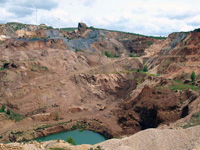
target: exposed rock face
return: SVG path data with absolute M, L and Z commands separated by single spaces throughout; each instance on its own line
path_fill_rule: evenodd
M 124 101 L 120 106 L 123 110 L 119 109 L 116 113 L 119 119 L 118 118 L 118 123 L 124 128 L 127 134 L 131 132 L 132 133 L 137 132 L 137 131 L 149 128 L 154 128 L 158 126 L 160 124 L 174 121 L 180 118 L 181 113 L 177 110 L 179 102 L 179 98 L 170 90 L 168 89 L 162 90 L 158 90 L 147 87 L 145 87 L 139 95 L 139 96 L 134 99 L 128 98 L 125 103 Z
M 138 55 L 140 54 L 144 54 L 145 49 L 149 47 L 150 45 L 154 43 L 154 41 L 157 41 L 154 39 L 142 37 L 139 37 L 135 39 L 130 41 L 129 40 L 125 41 L 123 41 L 123 45 L 128 49 L 130 53 L 133 53 Z
M 200 46 L 200 40 L 198 37 L 200 36 L 200 32 L 192 31 L 194 32 L 180 33 L 174 33 L 170 34 L 164 45 L 160 45 L 159 50 L 159 57 L 153 57 L 155 56 L 150 57 L 148 61 L 147 62 L 154 73 L 162 74 L 166 74 L 165 78 L 169 78 L 179 80 L 184 80 L 190 78 L 190 75 L 193 70 L 197 73 L 195 74 L 200 74 L 199 68 L 200 54 L 199 48 Z M 199 77 L 196 78 L 199 79 Z
M 12 50 L 13 49 L 28 50 L 26 49 L 31 50 L 45 50 L 50 48 L 57 49 L 64 49 L 62 50 L 66 49 L 66 46 L 64 42 L 62 41 L 64 40 L 54 39 L 43 39 L 45 40 L 39 39 L 41 40 L 9 40 L 5 41 L 5 48 Z

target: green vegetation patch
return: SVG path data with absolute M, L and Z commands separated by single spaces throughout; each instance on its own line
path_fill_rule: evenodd
M 5 105 L 2 105 L 0 109 L 0 112 L 4 112 L 5 110 Z
M 44 71 L 48 71 L 49 70 L 48 67 L 44 66 L 33 66 L 35 67 L 31 68 L 31 71 L 38 71 L 36 70 Z
M 130 52 L 129 57 L 141 57 L 143 55 L 139 54 L 135 54 L 135 56 L 132 52 L 131 54 Z
M 78 28 L 72 27 L 68 27 L 70 28 L 61 28 L 61 30 L 68 31 L 74 31 Z
M 106 51 L 105 50 L 105 54 L 104 52 L 105 56 L 107 56 L 109 58 L 114 58 L 112 57 L 116 58 L 121 57 L 119 55 L 115 54 L 111 54 L 110 52 Z
M 153 44 L 155 42 L 151 41 L 148 41 L 148 44 L 149 46 Z
M 70 144 L 75 145 L 76 145 L 76 144 L 73 138 L 72 137 L 68 137 L 66 141 L 67 142 Z
M 15 113 L 11 112 L 13 113 L 9 113 L 11 114 L 7 116 L 9 116 L 9 119 L 14 120 L 16 121 L 14 122 L 17 122 L 25 118 L 25 116 L 20 114 Z
M 24 133 L 20 131 L 15 132 L 11 131 L 11 134 L 16 135 L 20 135 Z
M 198 113 L 193 114 L 190 120 L 187 124 L 183 126 L 184 129 L 187 128 L 195 126 L 200 125 L 200 112 L 196 112 Z
M 6 68 L 2 67 L 1 66 L 0 71 L 5 70 L 5 69 Z
M 6 115 L 9 119 L 14 120 L 16 121 L 14 122 L 17 122 L 25 118 L 25 116 L 23 115 L 12 112 L 8 109 L 5 111 L 6 108 L 5 105 L 2 105 L 1 109 L 0 107 L 0 112 L 6 113 Z
M 71 130 L 75 130 L 78 129 L 83 130 L 87 128 L 86 124 L 85 124 L 81 121 L 77 121 L 77 123 L 71 127 Z
M 184 91 L 188 89 L 195 90 L 195 91 L 199 91 L 200 89 L 200 88 L 194 85 L 185 84 L 180 81 L 176 81 L 171 85 L 169 87 L 170 89 L 174 91 L 175 91 L 179 90 Z

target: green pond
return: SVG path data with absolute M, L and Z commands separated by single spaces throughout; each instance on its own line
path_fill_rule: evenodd
M 79 130 L 72 130 L 74 131 L 70 131 L 62 132 L 58 133 L 46 136 L 47 137 L 41 137 L 34 140 L 39 141 L 43 141 L 56 140 L 58 139 L 65 140 L 65 142 L 68 137 L 72 137 L 74 140 L 76 144 L 76 145 L 87 144 L 91 144 L 91 145 L 99 143 L 104 141 L 107 140 L 105 137 L 98 133 L 91 131 L 85 130 L 80 132 Z

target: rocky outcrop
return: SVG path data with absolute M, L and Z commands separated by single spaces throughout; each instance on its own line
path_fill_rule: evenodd
M 85 31 L 86 31 L 87 27 L 88 26 L 84 23 L 78 23 L 78 31 L 82 33 Z

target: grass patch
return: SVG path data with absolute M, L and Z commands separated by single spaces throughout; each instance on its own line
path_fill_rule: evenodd
M 6 68 L 2 67 L 1 66 L 0 71 L 5 70 L 5 69 Z
M 38 71 L 36 70 L 44 71 L 48 71 L 49 70 L 48 67 L 44 66 L 33 66 L 35 67 L 31 68 L 31 71 Z
M 14 120 L 16 121 L 14 122 L 17 122 L 25 118 L 25 116 L 23 115 L 12 112 L 9 111 L 9 114 L 7 109 L 7 112 L 1 108 L 0 109 L 0 113 L 6 113 L 6 115 L 9 119 Z
M 68 31 L 74 31 L 78 28 L 72 27 L 68 27 L 70 28 L 61 28 L 61 30 Z
M 141 54 L 136 54 L 135 56 L 132 52 L 131 54 L 130 52 L 129 57 L 141 57 Z
M 137 73 L 136 72 L 138 73 L 144 74 L 155 77 L 160 75 L 155 74 L 147 73 L 149 72 L 144 72 L 140 70 L 139 71 L 139 73 L 138 71 L 138 70 L 125 70 L 127 71 L 114 72 L 109 72 L 114 74 L 127 73 L 135 73 L 133 72 Z M 105 71 L 105 73 L 106 73 L 106 72 Z
M 153 74 L 146 72 L 139 72 L 141 73 L 148 74 L 146 75 L 157 77 L 155 76 L 159 76 L 157 74 Z
M 187 128 L 195 126 L 200 125 L 200 112 L 196 112 L 198 113 L 193 114 L 192 118 L 190 120 L 187 124 L 183 126 L 184 129 Z
M 104 52 L 105 56 L 107 56 L 109 58 L 116 58 L 121 57 L 119 55 L 115 54 L 111 54 L 110 52 L 106 51 L 105 50 L 105 54 Z
M 175 91 L 179 90 L 184 91 L 188 89 L 195 90 L 196 91 L 200 90 L 200 88 L 194 85 L 191 85 L 185 84 L 180 81 L 176 81 L 171 85 L 169 87 L 170 89 L 174 91 Z
M 25 118 L 25 116 L 20 114 L 15 113 L 11 113 L 9 116 L 8 114 L 9 118 L 9 119 L 14 120 L 16 121 L 14 122 L 17 122 Z
M 153 41 L 148 41 L 148 44 L 149 46 L 153 44 Z

